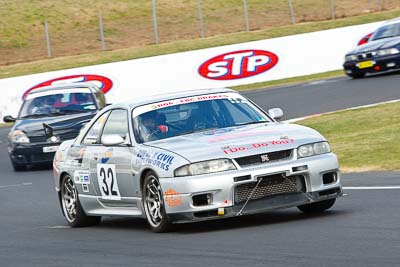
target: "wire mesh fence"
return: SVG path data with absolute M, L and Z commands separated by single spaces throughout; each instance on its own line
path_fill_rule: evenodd
M 400 0 L 242 0 L 116 0 L 112 1 L 100 0 L 77 0 L 59 1 L 45 0 L 37 1 L 15 0 L 5 0 L 0 9 L 0 65 L 10 64 L 52 57 L 57 57 L 110 50 L 190 39 L 206 37 L 222 34 L 263 29 L 303 22 L 335 19 L 385 10 L 400 9 Z

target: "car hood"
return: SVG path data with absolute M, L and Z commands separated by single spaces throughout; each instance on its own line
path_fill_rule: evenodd
M 84 113 L 71 114 L 65 115 L 44 117 L 28 119 L 18 119 L 14 125 L 13 130 L 16 129 L 23 131 L 29 136 L 36 135 L 44 135 L 43 122 L 51 127 L 52 127 L 55 132 L 62 130 L 75 131 L 79 131 L 83 125 L 90 121 L 97 112 L 86 112 Z
M 257 124 L 226 128 L 184 135 L 146 143 L 147 145 L 177 153 L 191 162 L 201 161 L 218 158 L 235 158 L 266 153 L 276 151 L 291 149 L 298 147 L 299 145 L 321 141 L 326 139 L 316 131 L 307 127 L 293 124 L 273 123 L 266 123 L 264 124 Z
M 394 47 L 400 44 L 400 36 L 395 36 L 397 37 L 387 38 L 383 39 L 369 42 L 354 49 L 348 53 L 347 54 L 347 55 L 351 54 L 355 54 L 368 52 L 375 51 L 383 49 L 390 48 Z

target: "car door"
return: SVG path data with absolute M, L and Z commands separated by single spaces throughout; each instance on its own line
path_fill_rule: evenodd
M 131 145 L 131 139 L 129 134 L 128 117 L 128 112 L 124 109 L 114 109 L 108 117 L 101 134 L 100 139 L 100 145 L 96 155 L 93 158 L 93 165 L 96 164 L 97 189 L 98 195 L 103 203 L 107 205 L 135 205 L 138 199 L 135 197 L 137 189 L 134 180 L 132 166 L 132 155 L 133 149 Z M 122 144 L 111 146 L 106 146 L 101 143 L 102 138 L 108 135 L 119 135 L 126 141 Z M 114 203 L 118 200 L 118 204 Z
M 99 140 L 104 126 L 107 119 L 111 112 L 107 111 L 98 118 L 91 126 L 86 133 L 80 145 L 79 149 L 82 159 L 82 169 L 88 171 L 90 175 L 90 186 L 87 191 L 92 195 L 99 196 L 99 186 L 97 176 L 97 159 L 99 154 L 104 150 L 101 145 Z

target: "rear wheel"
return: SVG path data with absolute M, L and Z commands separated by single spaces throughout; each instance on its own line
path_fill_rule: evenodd
M 68 223 L 72 227 L 82 227 L 95 225 L 99 224 L 100 220 L 101 220 L 101 216 L 87 216 L 84 211 L 80 203 L 78 195 L 76 188 L 71 176 L 67 175 L 62 179 L 61 188 L 61 204 L 63 211 L 65 217 Z
M 166 215 L 161 187 L 158 178 L 154 172 L 149 172 L 144 179 L 142 191 L 143 200 L 143 204 L 146 216 L 148 223 L 153 231 L 157 233 L 167 232 L 171 226 Z
M 320 213 L 330 208 L 335 204 L 336 200 L 337 199 L 328 199 L 330 200 L 326 200 L 312 203 L 299 206 L 298 205 L 298 209 L 302 211 L 303 213 L 310 214 Z

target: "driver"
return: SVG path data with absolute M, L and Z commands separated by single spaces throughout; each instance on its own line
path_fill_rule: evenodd
M 148 112 L 141 115 L 141 122 L 144 141 L 150 141 L 160 139 L 160 137 L 164 134 L 168 132 L 168 126 L 162 124 L 161 117 L 163 117 L 163 115 L 157 113 L 153 111 L 154 112 Z

